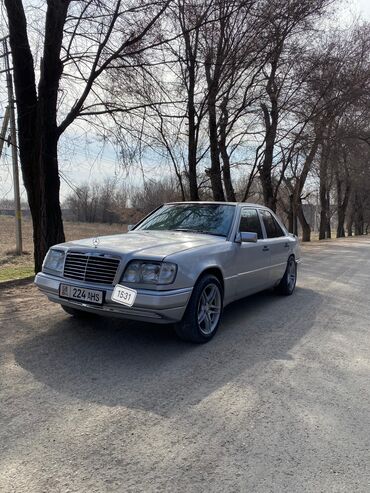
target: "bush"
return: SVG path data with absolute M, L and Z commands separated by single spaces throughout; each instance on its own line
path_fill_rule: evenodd
M 125 209 L 127 205 L 128 194 L 126 189 L 118 185 L 115 180 L 107 179 L 102 184 L 96 183 L 90 185 L 86 185 L 76 188 L 75 192 L 69 195 L 65 202 L 65 207 L 69 209 L 73 220 L 84 222 L 116 223 L 123 222 L 122 213 Z

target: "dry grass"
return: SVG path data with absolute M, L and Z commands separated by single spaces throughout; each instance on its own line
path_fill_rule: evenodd
M 24 254 L 20 256 L 15 255 L 15 231 L 14 218 L 6 216 L 0 216 L 0 282 L 13 279 L 19 279 L 31 276 L 33 273 L 33 252 L 32 229 L 32 222 L 28 219 L 24 219 L 22 225 L 23 247 Z M 70 240 L 119 233 L 126 231 L 126 226 L 115 224 L 111 225 L 105 224 L 97 224 L 66 222 L 64 224 L 66 240 Z

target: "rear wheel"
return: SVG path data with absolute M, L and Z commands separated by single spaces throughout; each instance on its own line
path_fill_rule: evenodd
M 285 273 L 277 288 L 279 293 L 286 295 L 291 295 L 294 291 L 296 285 L 297 277 L 297 265 L 294 257 L 292 255 L 288 260 L 288 261 Z
M 214 336 L 217 331 L 221 318 L 223 303 L 223 291 L 220 281 L 214 275 L 206 274 L 198 280 L 194 288 L 182 321 L 175 325 L 175 329 L 177 334 L 181 339 L 197 343 L 204 343 L 210 340 Z

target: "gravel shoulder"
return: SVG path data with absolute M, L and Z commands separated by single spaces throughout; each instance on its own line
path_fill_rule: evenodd
M 5 492 L 238 492 L 368 492 L 370 488 L 370 302 L 370 238 L 363 237 L 312 244 L 304 247 L 298 287 L 293 297 L 279 297 L 267 291 L 233 304 L 226 309 L 221 329 L 215 339 L 206 345 L 196 346 L 178 341 L 170 328 L 108 319 L 81 322 L 68 317 L 58 306 L 50 303 L 30 284 L 0 287 L 0 491 Z

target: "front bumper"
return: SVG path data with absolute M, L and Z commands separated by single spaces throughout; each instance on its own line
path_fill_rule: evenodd
M 133 307 L 126 307 L 111 300 L 111 297 L 114 287 L 97 284 L 75 281 L 58 277 L 43 273 L 38 273 L 35 278 L 34 283 L 47 296 L 49 300 L 69 307 L 101 315 L 158 323 L 171 323 L 179 321 L 182 319 L 188 302 L 192 292 L 192 288 L 187 288 L 164 291 L 145 290 L 141 289 L 137 291 L 137 296 Z M 72 300 L 63 299 L 59 295 L 59 289 L 60 283 L 68 284 L 79 287 L 83 287 L 90 289 L 100 290 L 105 292 L 105 299 L 103 305 L 99 306 Z

